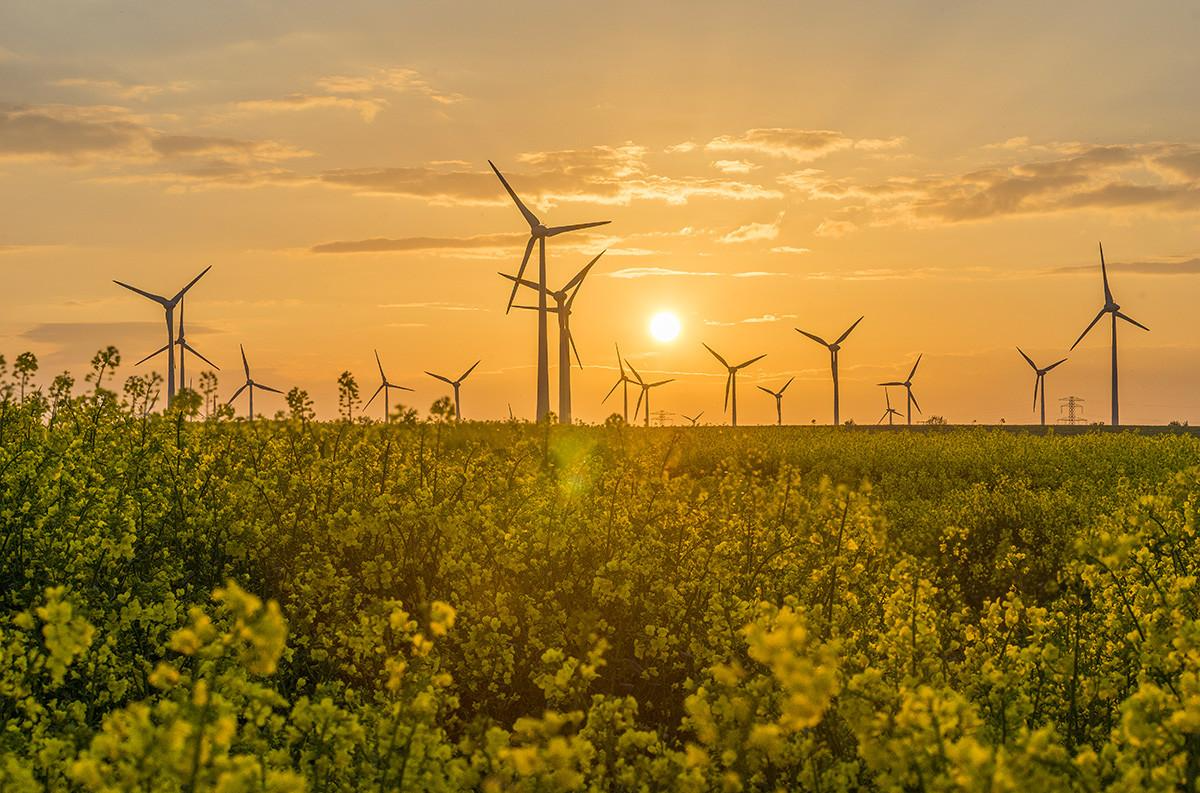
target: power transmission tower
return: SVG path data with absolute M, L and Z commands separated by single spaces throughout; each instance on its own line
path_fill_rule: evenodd
M 660 427 L 666 425 L 668 417 L 674 415 L 673 413 L 663 410 L 658 410 L 653 413 L 653 424 Z
M 1068 396 L 1059 399 L 1060 405 L 1060 414 L 1065 410 L 1066 416 L 1059 415 L 1058 421 L 1068 424 L 1083 424 L 1087 422 L 1086 418 L 1081 414 L 1083 413 L 1082 406 L 1084 400 L 1075 396 Z

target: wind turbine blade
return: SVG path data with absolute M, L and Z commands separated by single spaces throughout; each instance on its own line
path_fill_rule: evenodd
M 185 338 L 184 323 L 184 312 L 185 306 L 183 300 L 179 304 L 179 323 L 178 338 L 181 342 Z
M 667 384 L 674 381 L 674 377 L 670 379 L 662 380 L 647 384 L 646 388 L 651 388 Z
M 1042 369 L 1043 374 L 1052 370 L 1058 366 L 1063 363 L 1068 359 L 1064 358 L 1050 365 L 1043 370 Z
M 915 396 L 910 389 L 908 395 L 911 399 L 913 403 L 914 407 L 916 407 L 919 413 L 923 413 Z
M 443 376 L 427 371 L 425 371 L 426 374 L 448 384 L 453 385 L 453 381 Z
M 907 381 L 911 381 L 924 354 L 920 354 L 918 357 L 907 378 Z
M 1043 385 L 1042 384 L 1042 377 L 1040 373 L 1035 379 L 1035 386 L 1033 390 L 1033 409 L 1036 410 L 1037 408 L 1037 402 L 1039 386 Z
M 780 389 L 779 394 L 782 395 L 794 380 L 794 376 L 787 381 L 787 383 Z
M 182 343 L 182 347 L 215 369 L 220 371 L 220 367 L 215 364 L 193 348 L 192 346 L 185 341 Z
M 536 216 L 527 208 L 492 161 L 488 160 L 489 165 L 495 173 L 531 228 L 537 227 L 541 223 Z
M 381 376 L 381 381 L 386 384 L 387 380 L 386 375 L 383 370 L 381 362 L 380 357 L 377 350 L 374 350 L 375 355 L 379 372 Z
M 511 310 L 518 288 L 520 281 L 523 276 L 535 243 L 535 238 L 531 236 L 527 244 L 522 261 L 517 273 L 506 309 L 506 314 Z M 540 285 L 533 288 L 540 289 Z
M 551 227 L 547 229 L 546 236 L 551 237 L 564 233 L 605 225 L 612 221 L 604 221 L 574 224 L 561 226 Z
M 278 389 L 255 383 L 253 387 L 266 391 L 279 394 L 284 394 L 284 392 Z
M 138 288 L 126 283 L 114 279 L 114 283 L 156 302 L 164 306 L 168 305 L 170 301 L 163 297 Z
M 729 367 L 727 361 L 714 350 L 706 344 L 702 342 L 702 346 L 703 346 L 724 366 L 728 369 Z
M 1149 331 L 1149 328 L 1126 315 L 1119 311 L 1115 313 L 1117 317 L 1126 321 L 1144 330 Z
M 614 343 L 616 350 L 620 372 L 623 379 L 626 377 L 624 366 L 619 349 L 619 344 Z
M 248 381 L 250 380 L 250 371 L 247 359 L 244 352 L 244 348 L 242 345 L 238 345 L 240 350 L 244 368 L 245 375 Z
M 574 340 L 573 333 L 567 330 L 568 339 L 571 349 L 574 354 L 578 366 L 581 370 L 583 368 L 581 360 Z
M 370 398 L 364 405 L 362 409 L 363 413 L 367 409 L 377 396 L 385 389 L 387 384 L 385 383 L 380 385 Z
M 170 344 L 165 345 L 154 352 L 148 355 L 142 359 L 136 362 L 134 366 L 139 365 L 152 358 L 166 351 L 170 346 Z
M 765 387 L 759 385 L 755 387 L 760 390 L 773 396 L 776 396 L 776 393 Z
M 602 400 L 602 404 L 606 402 L 607 400 L 626 379 L 623 377 L 614 384 L 610 390 Z
M 1107 306 L 1113 303 L 1112 296 L 1107 276 L 1106 266 L 1104 256 L 1102 243 L 1099 243 L 1099 247 L 1102 269 L 1102 275 L 1104 290 L 1105 302 Z
M 766 354 L 763 354 L 748 360 L 733 368 L 738 369 L 744 368 L 760 360 L 766 356 Z
M 499 275 L 519 285 L 537 290 L 539 287 L 537 283 L 512 275 L 501 272 L 498 272 Z
M 1083 339 L 1104 315 L 1106 313 L 1106 309 L 1102 308 L 1091 322 L 1080 335 L 1076 341 L 1071 345 L 1070 350 L 1074 350 L 1075 348 Z
M 829 347 L 830 345 L 821 337 L 798 328 L 793 328 L 799 333 L 824 346 Z
M 731 371 L 727 373 L 727 376 L 723 412 L 727 412 L 728 410 L 730 391 L 733 380 L 733 372 Z
M 635 368 L 626 359 L 625 363 L 633 373 L 637 383 L 640 385 L 644 385 L 644 382 L 642 378 Z
M 636 420 L 640 410 L 643 399 L 646 394 L 646 390 L 644 386 L 640 391 L 635 406 L 634 419 Z
M 563 287 L 561 291 L 566 292 L 578 284 L 581 285 L 591 269 L 606 251 L 606 249 L 596 256 L 583 268 Z
M 865 317 L 865 315 L 856 320 L 835 342 L 835 344 L 841 344 L 850 334 L 855 328 Z
M 193 286 L 211 269 L 212 265 L 209 265 L 196 276 L 172 298 L 169 302 L 173 305 L 179 302 L 187 291 Z
M 536 311 L 541 310 L 539 306 L 534 306 L 521 304 L 517 304 L 511 307 L 524 310 L 531 310 Z M 552 306 L 548 306 L 545 310 L 549 313 L 555 314 L 559 313 L 558 307 Z
M 900 381 L 890 381 L 888 382 L 879 383 L 876 385 L 884 387 L 893 386 L 901 387 L 905 385 L 905 383 Z
M 247 382 L 237 389 L 227 402 L 227 405 L 232 403 L 250 384 Z
M 478 360 L 468 368 L 460 377 L 457 382 L 461 383 L 468 377 L 481 362 L 481 360 Z
M 393 388 L 399 390 L 411 392 L 415 392 L 415 389 L 409 387 L 391 384 L 389 382 L 386 387 Z
M 1016 348 L 1019 353 L 1030 366 L 1032 368 L 1037 372 L 1037 367 L 1033 360 L 1018 347 Z

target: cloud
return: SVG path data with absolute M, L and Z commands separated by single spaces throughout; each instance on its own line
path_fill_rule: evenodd
M 717 160 L 712 163 L 713 167 L 722 172 L 728 174 L 747 174 L 754 170 L 757 170 L 760 166 L 746 160 Z
M 689 141 L 679 143 L 667 146 L 664 150 L 664 152 L 669 154 L 678 153 L 689 153 L 698 149 L 700 147 L 695 142 Z
M 753 223 L 745 224 L 727 233 L 719 238 L 718 242 L 725 244 L 730 244 L 777 239 L 784 213 L 780 213 L 773 221 L 766 223 Z
M 806 254 L 811 252 L 811 249 L 805 247 L 787 246 L 778 246 L 770 249 L 771 253 L 779 254 L 796 255 Z
M 77 88 L 112 96 L 125 100 L 131 100 L 145 102 L 163 93 L 179 93 L 189 90 L 194 84 L 182 81 L 176 81 L 160 84 L 131 83 L 114 80 L 107 80 L 84 78 L 65 78 L 54 81 L 53 85 L 60 87 Z
M 487 234 L 461 238 L 415 237 L 392 239 L 380 238 L 352 241 L 337 241 L 319 244 L 312 247 L 311 253 L 362 253 L 403 252 L 511 247 L 524 244 L 529 235 L 521 234 L 501 233 L 503 234 Z
M 851 148 L 854 141 L 839 132 L 828 130 L 807 130 L 784 128 L 755 128 L 738 135 L 725 135 L 712 139 L 705 147 L 708 151 L 729 152 L 741 152 L 750 151 L 777 157 L 784 157 L 798 161 L 809 161 L 839 150 Z
M 857 229 L 857 226 L 853 222 L 835 219 L 826 219 L 820 223 L 814 232 L 815 235 L 830 238 L 839 238 Z
M 250 112 L 293 112 L 320 109 L 342 109 L 357 112 L 364 121 L 371 122 L 386 105 L 386 101 L 380 98 L 335 96 L 331 95 L 313 95 L 297 93 L 277 99 L 244 100 L 234 104 L 238 110 Z
M 431 302 L 418 302 L 400 303 L 380 304 L 379 307 L 389 309 L 421 309 L 451 311 L 481 311 L 485 310 L 480 307 L 448 302 L 433 301 Z
M 1185 258 L 1180 257 L 1168 259 L 1108 262 L 1107 267 L 1112 271 L 1143 275 L 1200 275 L 1200 257 Z M 1048 272 L 1056 274 L 1094 273 L 1098 267 L 1094 264 L 1067 266 L 1056 268 Z
M 748 271 L 728 273 L 723 273 L 711 271 L 692 271 L 658 267 L 631 267 L 605 274 L 610 277 L 622 279 L 633 279 L 651 277 L 715 277 L 724 276 L 738 278 L 750 278 L 784 276 L 786 273 L 780 273 L 761 271 Z
M 394 92 L 420 95 L 440 105 L 449 105 L 464 101 L 466 97 L 457 93 L 443 91 L 435 88 L 418 71 L 408 68 L 379 68 L 364 74 L 354 75 L 336 75 L 324 77 L 317 81 L 317 87 L 332 94 L 366 94 L 384 90 Z
M 791 314 L 786 314 L 778 315 L 769 313 L 756 316 L 730 321 L 705 320 L 704 324 L 710 326 L 720 326 L 724 327 L 733 326 L 741 324 L 766 324 L 778 322 L 787 319 L 794 319 L 799 315 Z

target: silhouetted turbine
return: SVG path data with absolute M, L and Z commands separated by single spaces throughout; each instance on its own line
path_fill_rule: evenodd
M 571 371 L 570 356 L 573 351 L 578 365 L 583 368 L 570 328 L 570 317 L 572 313 L 573 303 L 578 294 L 583 282 L 590 270 L 604 253 L 603 251 L 595 257 L 560 289 L 549 293 L 555 300 L 556 305 L 554 309 L 545 309 L 558 315 L 559 348 L 559 422 L 567 424 L 572 424 Z M 536 290 L 540 288 L 538 284 L 516 276 L 500 273 L 504 277 L 514 282 L 514 286 L 524 286 Z M 532 310 L 541 310 L 537 307 L 520 305 L 514 307 Z
M 539 248 L 538 303 L 538 354 L 536 420 L 540 422 L 546 419 L 549 412 L 549 391 L 546 286 L 547 281 L 545 251 L 545 240 L 558 234 L 605 225 L 611 221 L 603 221 L 548 227 L 537 218 L 519 198 L 495 165 L 489 159 L 489 164 L 530 227 L 530 236 L 516 278 L 522 278 L 536 240 Z M 506 309 L 506 314 L 512 308 L 518 284 L 514 283 Z
M 777 392 L 763 386 L 757 386 L 758 389 L 775 397 L 777 412 L 777 425 L 782 425 L 782 413 L 781 406 L 784 393 L 794 378 L 790 378 L 781 389 Z
M 458 379 L 452 380 L 446 377 L 426 370 L 425 373 L 452 386 L 453 390 L 456 422 L 461 420 L 460 396 L 460 386 L 474 369 L 478 366 L 481 361 L 477 360 L 474 364 L 465 371 Z
M 887 406 L 885 412 L 877 422 L 877 425 L 882 423 L 885 418 L 888 420 L 888 425 L 893 427 L 893 417 L 901 414 L 897 410 L 892 407 L 890 401 L 890 393 L 885 386 L 885 398 Z
M 738 371 L 764 358 L 764 354 L 748 360 L 736 366 L 729 365 L 727 361 L 708 345 L 702 342 L 703 346 L 726 368 L 728 373 L 726 381 L 724 410 L 730 410 L 730 396 L 731 390 L 733 398 L 732 402 L 731 425 L 737 427 L 737 406 L 736 375 Z
M 180 313 L 179 332 L 174 344 L 180 347 L 179 354 L 179 369 L 178 386 L 181 391 L 186 386 L 185 361 L 185 351 L 191 353 L 219 371 L 219 367 L 197 351 L 187 342 L 185 333 L 184 312 L 185 301 L 181 300 L 179 304 Z M 134 365 L 139 365 L 168 350 L 171 345 L 165 345 L 139 361 Z
M 691 426 L 697 426 L 699 420 L 705 411 L 701 411 L 693 417 L 681 414 L 683 418 L 689 421 Z
M 1039 387 L 1041 391 L 1040 423 L 1044 427 L 1046 423 L 1045 410 L 1045 386 L 1044 379 L 1046 374 L 1067 360 L 1066 358 L 1060 360 L 1046 367 L 1042 368 L 1037 367 L 1033 360 L 1018 347 L 1016 349 L 1024 359 L 1036 373 L 1034 390 L 1033 395 L 1033 407 L 1036 411 L 1038 407 Z
M 165 348 L 168 354 L 168 373 L 167 377 L 168 407 L 173 401 L 176 385 L 174 345 L 176 341 L 173 322 L 173 312 L 187 291 L 211 269 L 211 265 L 201 272 L 171 298 L 167 298 L 138 288 L 118 280 L 113 279 L 115 283 L 155 302 L 164 308 L 167 331 L 167 343 Z
M 906 423 L 911 426 L 911 411 L 914 406 L 921 412 L 920 406 L 912 392 L 912 379 L 923 355 L 919 355 L 907 378 L 903 381 L 891 381 L 883 383 L 879 383 L 880 386 L 900 386 L 905 388 L 906 392 L 907 402 Z
M 627 361 L 625 362 L 633 373 L 637 383 L 641 389 L 635 408 L 634 421 L 637 418 L 638 412 L 642 405 L 644 398 L 645 408 L 645 426 L 649 428 L 650 404 L 650 389 L 673 382 L 673 378 L 650 383 L 646 383 L 634 367 Z
M 384 395 L 385 417 L 385 423 L 390 422 L 390 410 L 389 395 L 390 389 L 413 392 L 415 390 L 408 387 L 392 384 L 387 378 L 384 372 L 379 355 L 377 350 L 374 350 L 381 379 L 381 384 L 364 406 L 363 413 L 382 391 Z
M 227 404 L 231 405 L 243 391 L 249 389 L 248 407 L 248 411 L 249 420 L 254 421 L 254 390 L 257 389 L 280 394 L 284 393 L 277 389 L 256 383 L 251 377 L 250 370 L 242 345 L 239 345 L 245 374 L 246 378 L 246 382 L 234 392 Z
M 624 386 L 623 391 L 623 419 L 627 425 L 629 421 L 628 410 L 628 385 L 636 381 L 631 380 L 625 371 L 624 366 L 619 350 L 619 345 L 615 344 L 620 375 L 617 381 L 603 399 L 602 404 L 611 396 L 618 386 Z
M 795 327 L 796 331 L 824 346 L 829 350 L 830 354 L 833 385 L 833 425 L 840 426 L 839 395 L 839 356 L 840 346 L 864 317 L 860 316 L 855 322 L 832 343 L 827 342 L 821 337 Z
M 1120 305 L 1115 302 L 1109 286 L 1105 264 L 1102 244 L 1099 245 L 1105 303 L 1096 316 L 1070 348 L 1074 349 L 1106 313 L 1111 314 L 1111 392 L 1112 426 L 1119 426 L 1118 372 L 1117 363 L 1117 322 L 1118 318 L 1149 332 L 1148 328 L 1120 311 Z

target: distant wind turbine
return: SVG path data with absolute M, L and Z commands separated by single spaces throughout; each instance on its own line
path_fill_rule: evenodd
M 185 301 L 181 300 L 179 304 L 180 318 L 178 335 L 174 342 L 179 348 L 179 367 L 178 386 L 181 391 L 186 386 L 185 363 L 185 351 L 191 353 L 219 371 L 219 367 L 193 348 L 186 340 L 184 317 L 184 309 Z M 169 351 L 170 343 L 162 347 L 139 361 L 134 365 L 139 365 L 151 359 L 164 352 Z
M 628 407 L 629 398 L 628 391 L 629 384 L 637 382 L 630 378 L 625 370 L 619 349 L 619 345 L 615 344 L 620 375 L 617 381 L 603 399 L 602 404 L 614 393 L 618 386 L 623 386 L 623 417 L 626 424 L 629 422 Z
M 920 413 L 921 411 L 920 406 L 912 392 L 912 379 L 923 355 L 919 355 L 907 378 L 903 381 L 891 381 L 883 383 L 879 383 L 880 386 L 895 386 L 904 387 L 906 392 L 907 402 L 906 423 L 911 426 L 911 412 L 914 405 Z
M 634 375 L 636 384 L 640 386 L 641 390 L 635 407 L 634 420 L 637 418 L 638 412 L 642 405 L 644 398 L 645 408 L 645 426 L 650 427 L 650 390 L 655 387 L 658 387 L 674 381 L 670 379 L 647 383 L 643 379 L 634 367 L 626 360 L 626 364 Z
M 705 411 L 701 411 L 694 416 L 688 416 L 684 414 L 681 414 L 683 418 L 684 418 L 690 422 L 690 426 L 697 426 L 699 420 Z
M 283 394 L 283 392 L 277 389 L 257 383 L 251 378 L 249 365 L 243 347 L 239 344 L 245 374 L 246 378 L 246 382 L 234 392 L 227 404 L 232 404 L 243 391 L 249 389 L 248 415 L 250 420 L 254 421 L 254 390 L 258 389 L 279 394 Z
M 885 391 L 886 409 L 884 413 L 877 422 L 877 425 L 882 423 L 884 419 L 887 419 L 889 426 L 893 426 L 893 417 L 901 414 L 891 406 L 890 399 L 890 393 L 887 387 L 885 387 Z
M 574 302 L 585 278 L 604 252 L 603 251 L 595 257 L 560 289 L 549 293 L 554 299 L 556 304 L 554 309 L 539 309 L 538 307 L 521 305 L 514 307 L 532 310 L 547 310 L 556 313 L 558 317 L 559 347 L 559 422 L 570 425 L 572 422 L 571 377 L 570 355 L 574 352 L 576 362 L 582 369 L 582 365 L 570 327 L 570 319 Z M 540 291 L 539 284 L 508 274 L 499 274 L 518 285 Z
M 456 422 L 461 420 L 460 396 L 460 387 L 463 382 L 479 364 L 481 361 L 478 360 L 465 371 L 460 377 L 455 380 L 446 377 L 426 370 L 426 374 L 452 386 L 453 390 Z
M 174 346 L 176 339 L 174 330 L 173 317 L 174 310 L 189 290 L 212 268 L 210 264 L 170 299 L 138 288 L 118 280 L 114 279 L 114 283 L 145 297 L 159 304 L 164 309 L 167 332 L 167 339 L 166 350 L 168 354 L 168 371 L 167 375 L 168 407 L 173 400 L 176 388 L 175 357 Z
M 732 391 L 732 405 L 731 420 L 732 426 L 737 426 L 737 403 L 736 376 L 738 371 L 764 358 L 766 354 L 750 359 L 736 366 L 732 366 L 712 348 L 702 342 L 703 346 L 727 369 L 724 410 L 728 410 L 730 406 L 730 395 Z
M 390 421 L 390 412 L 389 393 L 391 389 L 411 392 L 415 389 L 390 383 L 384 372 L 379 355 L 377 350 L 374 350 L 381 379 L 381 384 L 364 406 L 362 410 L 364 412 L 378 395 L 382 392 L 384 396 L 384 403 L 385 409 L 384 413 L 385 423 Z
M 771 395 L 775 398 L 777 413 L 777 425 L 782 425 L 782 399 L 785 391 L 795 378 L 790 378 L 778 392 L 772 390 L 763 386 L 757 386 L 759 390 Z
M 795 327 L 796 331 L 824 346 L 829 350 L 830 354 L 833 385 L 833 422 L 834 426 L 840 426 L 839 395 L 839 371 L 838 367 L 840 346 L 864 317 L 861 316 L 831 344 L 821 337 Z
M 1121 312 L 1120 307 L 1115 301 L 1109 286 L 1102 244 L 1099 245 L 1105 303 L 1091 322 L 1071 347 L 1072 351 L 1107 312 L 1111 317 L 1111 423 L 1114 427 L 1119 425 L 1118 373 L 1117 360 L 1117 320 L 1121 319 L 1141 329 L 1149 331 L 1147 327 Z
M 1050 371 L 1066 361 L 1066 357 L 1046 367 L 1042 368 L 1037 367 L 1033 360 L 1018 347 L 1017 350 L 1024 359 L 1036 373 L 1034 390 L 1033 395 L 1033 405 L 1034 409 L 1038 409 L 1039 391 L 1039 387 L 1041 392 L 1040 415 L 1040 422 L 1043 427 L 1046 423 L 1045 408 L 1045 375 Z
M 611 221 L 602 221 L 547 227 L 528 208 L 520 199 L 496 166 L 489 160 L 489 164 L 530 227 L 530 236 L 516 278 L 522 279 L 535 242 L 539 246 L 538 299 L 538 354 L 536 420 L 540 422 L 545 420 L 549 412 L 549 392 L 547 306 L 545 239 L 564 233 L 605 225 Z M 519 283 L 514 283 L 505 313 L 512 309 Z

